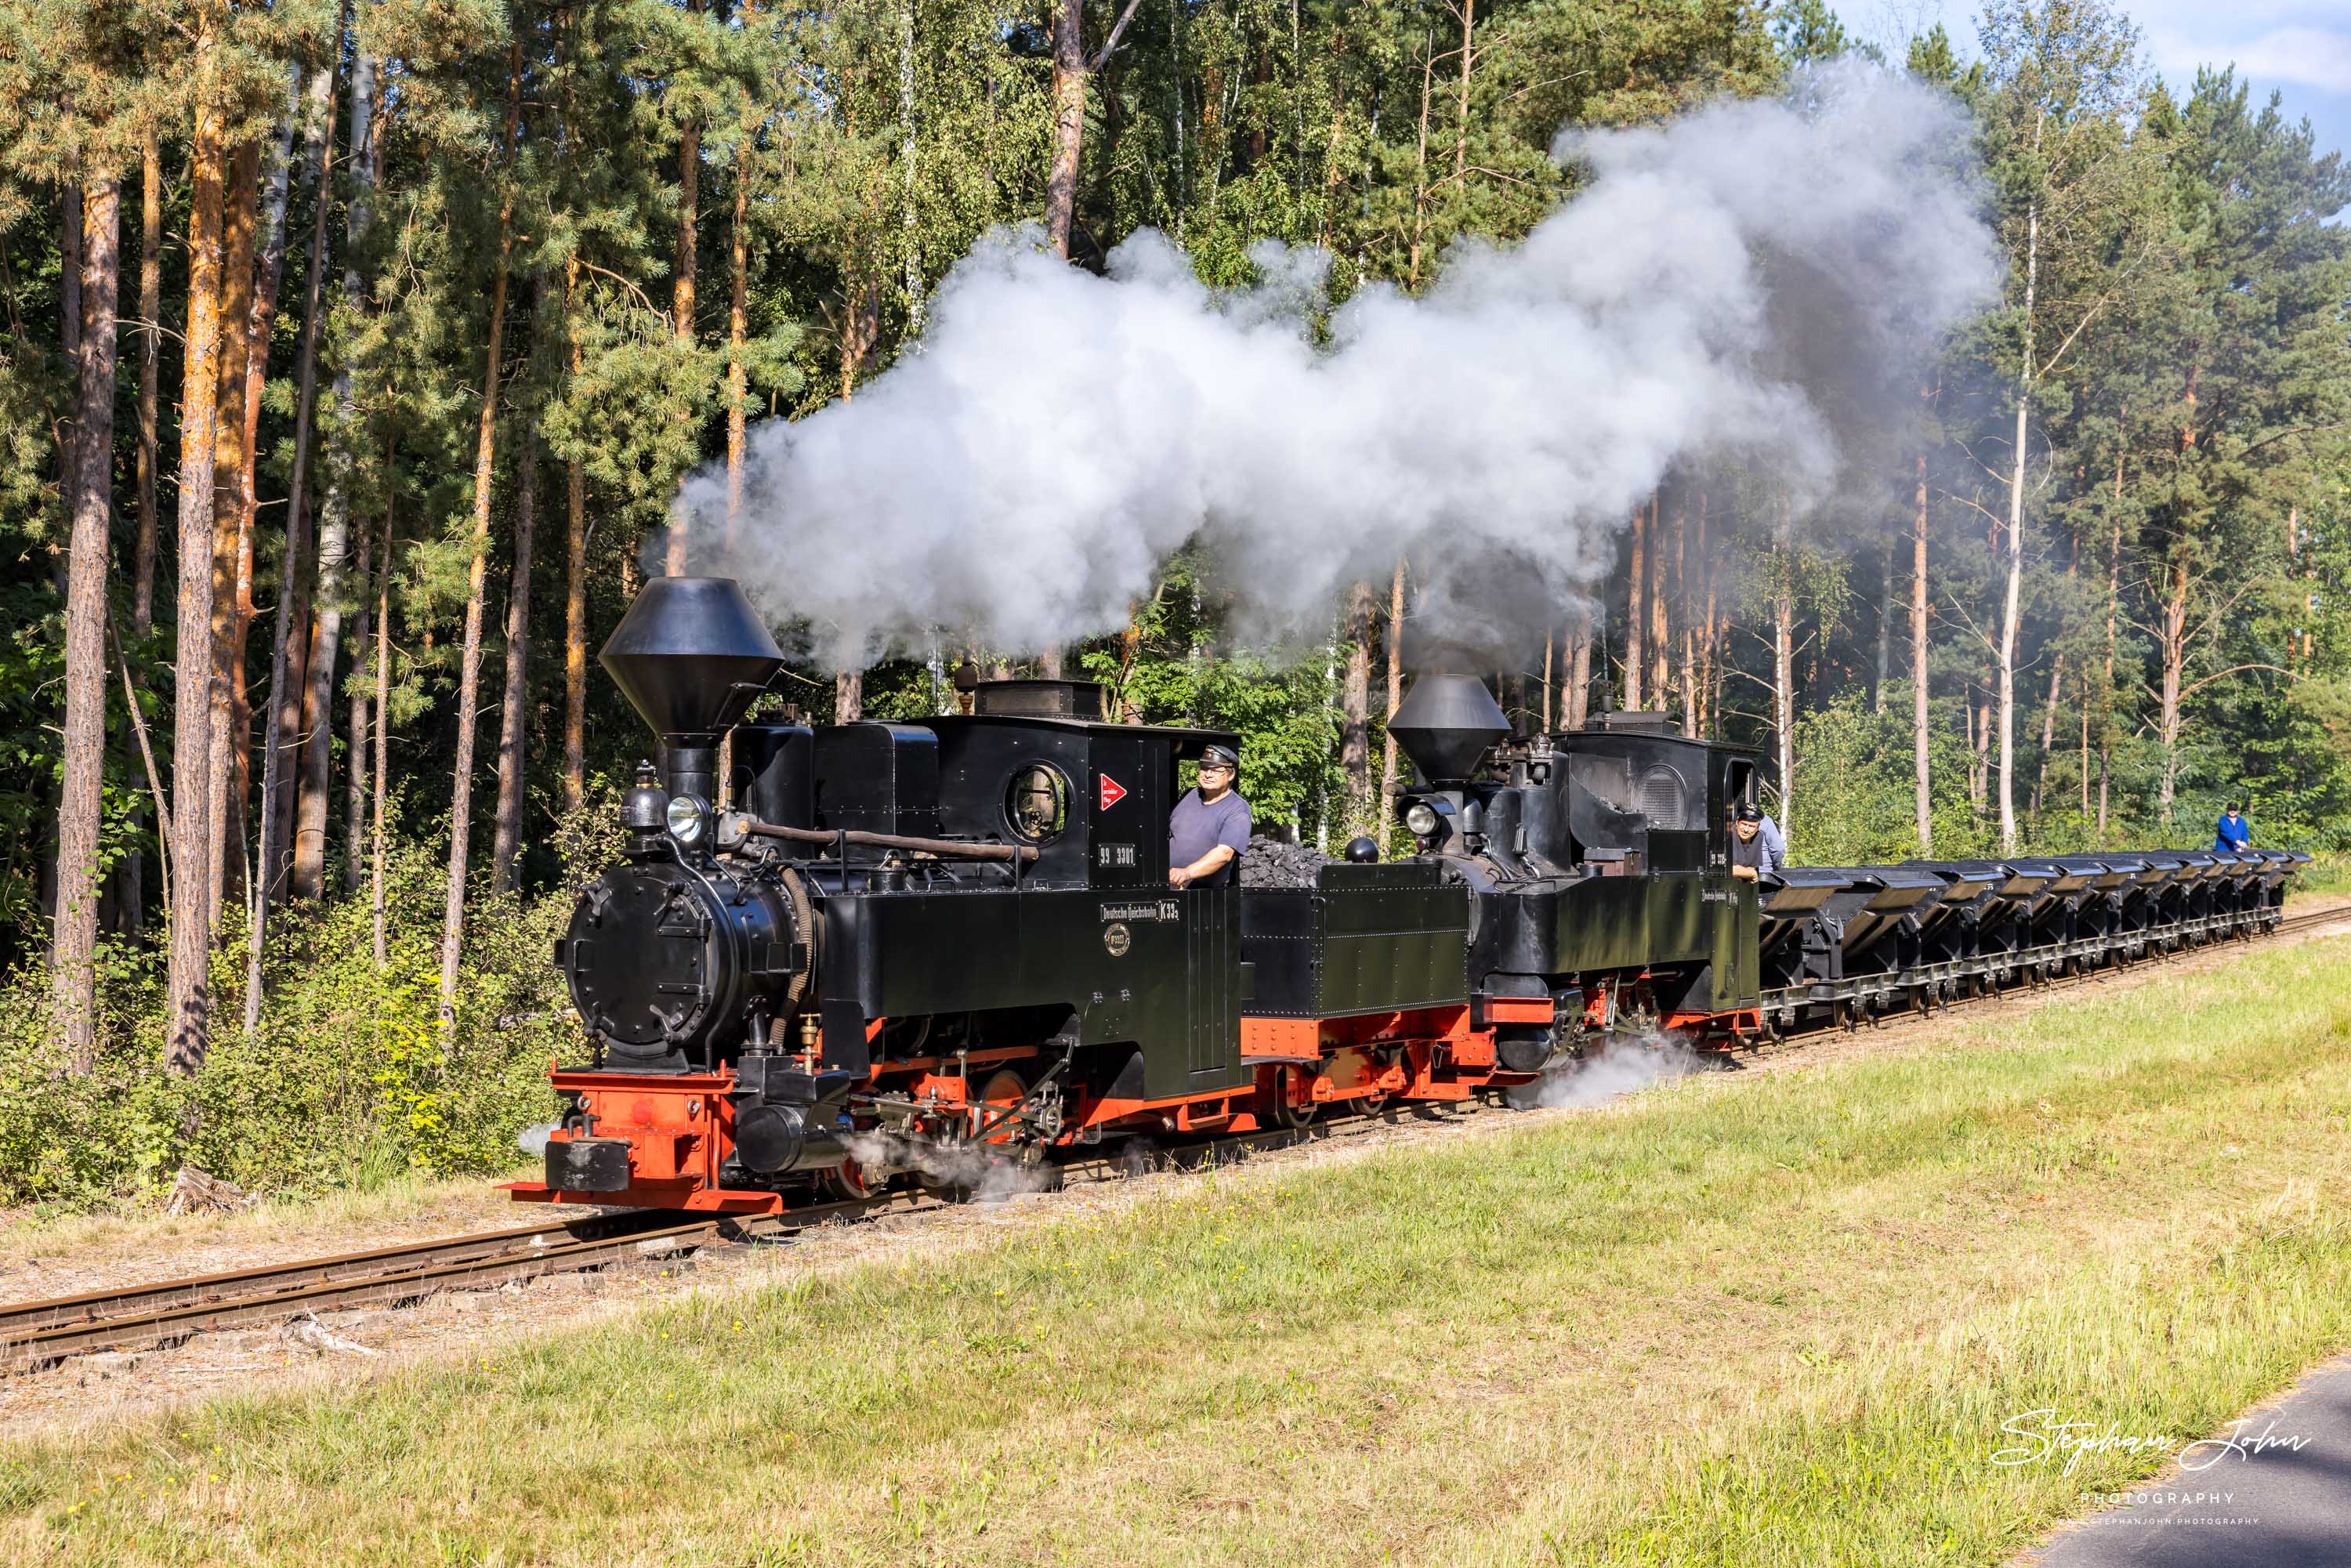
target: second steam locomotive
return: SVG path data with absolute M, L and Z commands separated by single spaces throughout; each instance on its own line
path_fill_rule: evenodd
M 1751 755 L 1669 733 L 1665 714 L 1606 713 L 1579 731 L 1520 737 L 1475 678 L 1422 676 L 1389 727 L 1420 775 L 1396 806 L 1417 852 L 1395 862 L 1322 864 L 1310 888 L 1168 887 L 1168 824 L 1183 764 L 1228 733 L 1103 722 L 1101 687 L 1048 680 L 983 682 L 968 715 L 819 728 L 743 719 L 784 664 L 767 629 L 732 580 L 667 578 L 647 583 L 601 657 L 660 743 L 622 804 L 623 857 L 585 891 L 558 951 L 594 1061 L 552 1075 L 569 1113 L 547 1143 L 545 1179 L 512 1188 L 522 1199 L 752 1214 L 786 1209 L 812 1189 L 855 1197 L 952 1152 L 1024 1161 L 1113 1138 L 1305 1126 L 1327 1109 L 1461 1099 L 1535 1078 L 1613 1035 L 1733 1044 L 1822 1013 L 1844 1020 L 2273 926 L 2297 855 L 2174 852 L 1730 874 L 1729 815 L 1757 790 Z

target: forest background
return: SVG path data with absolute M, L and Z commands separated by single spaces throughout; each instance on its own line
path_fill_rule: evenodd
M 1573 725 L 1605 706 L 1672 708 L 1690 732 L 1759 747 L 1798 859 L 1826 863 L 2204 840 L 2224 798 L 2246 801 L 2260 844 L 2351 852 L 2351 503 L 2350 171 L 2223 68 L 2168 83 L 2147 70 L 2129 19 L 2100 0 L 1993 0 L 1967 51 L 1942 31 L 1862 39 L 1817 0 L 861 0 L 814 9 L 731 0 L 7 0 L 0 20 L 0 1199 L 77 1205 L 139 1200 L 188 1162 L 256 1186 L 305 1189 L 511 1163 L 515 1131 L 545 1114 L 548 1058 L 575 1049 L 548 950 L 648 737 L 590 660 L 628 601 L 684 477 L 708 464 L 739 473 L 747 423 L 850 398 L 919 340 L 929 295 L 978 235 L 1022 222 L 1079 267 L 1145 225 L 1174 237 L 1210 285 L 1247 284 L 1259 238 L 1326 248 L 1331 307 L 1368 286 L 1425 290 L 1465 235 L 1510 243 L 1575 191 L 1547 152 L 1562 126 L 1655 122 L 1719 96 L 1778 93 L 1846 56 L 1935 83 L 1970 110 L 2007 293 L 1926 369 L 1876 516 L 1793 517 L 1771 483 L 1668 483 L 1623 527 L 1612 575 L 1491 675 L 1523 725 Z M 1330 846 L 1384 821 L 1400 765 L 1385 739 L 1416 592 L 1411 561 L 1332 603 L 1328 638 L 1308 647 L 1241 646 L 1213 559 L 1182 551 L 1121 633 L 1020 660 L 955 638 L 860 671 L 795 668 L 788 697 L 815 720 L 951 711 L 955 667 L 1092 674 L 1129 716 L 1238 729 L 1259 824 Z

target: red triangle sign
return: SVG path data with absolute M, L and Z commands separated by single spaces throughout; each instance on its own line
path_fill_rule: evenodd
M 1099 777 L 1099 808 L 1105 811 L 1125 798 L 1129 791 L 1106 773 L 1101 773 Z

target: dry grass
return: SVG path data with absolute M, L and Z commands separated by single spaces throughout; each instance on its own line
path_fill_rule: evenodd
M 853 1268 L 749 1296 L 712 1296 L 588 1335 L 550 1336 L 476 1365 L 398 1368 L 356 1391 L 221 1400 L 102 1435 L 16 1447 L 0 1468 L 0 1552 L 37 1561 L 778 1563 L 1996 1563 L 2097 1490 L 2153 1468 L 2118 1454 L 2060 1472 L 1990 1464 L 2006 1416 L 2043 1406 L 2133 1428 L 2202 1433 L 2351 1339 L 2351 1236 L 2340 1225 L 2351 1109 L 2351 942 L 2336 938 L 1974 1030 L 1947 1047 L 1770 1074 L 1685 1080 L 1602 1114 L 1326 1168 L 1207 1177 L 1105 1223 L 1053 1224 L 929 1266 Z

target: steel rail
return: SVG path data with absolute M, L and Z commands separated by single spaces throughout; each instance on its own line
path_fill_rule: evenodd
M 92 1352 L 163 1349 L 203 1332 L 288 1320 L 321 1311 L 415 1301 L 445 1290 L 486 1290 L 512 1281 L 611 1266 L 654 1242 L 779 1235 L 903 1205 L 899 1195 L 819 1205 L 763 1219 L 650 1210 L 585 1218 L 186 1278 L 0 1307 L 0 1372 L 28 1373 Z

